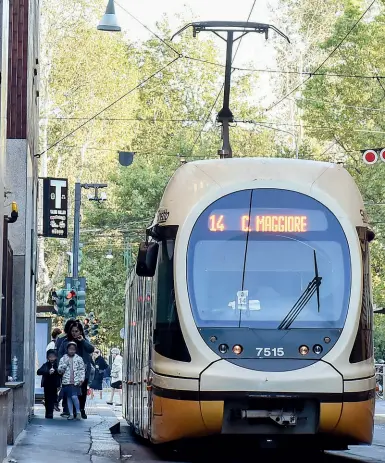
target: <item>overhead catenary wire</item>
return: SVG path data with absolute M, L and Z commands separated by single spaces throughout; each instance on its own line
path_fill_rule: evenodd
M 89 118 L 83 123 L 78 126 L 74 129 L 49 146 L 42 152 L 34 155 L 35 157 L 39 157 L 49 151 L 56 146 L 66 139 L 71 136 L 90 122 L 97 118 L 101 114 L 116 104 L 141 87 L 145 84 L 150 80 L 180 59 L 180 55 L 169 62 L 161 68 L 149 76 L 144 79 L 138 84 L 134 87 L 111 103 L 95 114 Z
M 159 70 L 144 80 L 135 87 L 90 118 L 49 118 L 47 119 L 85 120 L 85 122 L 74 129 L 51 145 L 41 153 L 35 154 L 36 157 L 39 157 L 56 146 L 82 128 L 91 121 L 96 120 L 135 120 L 142 121 L 142 119 L 135 119 L 115 118 L 107 119 L 98 118 L 98 116 L 140 87 L 149 80 L 179 59 L 184 58 L 218 66 L 224 67 L 223 64 L 211 62 L 210 61 L 185 55 L 172 46 L 122 6 L 116 2 L 123 10 L 176 54 L 177 57 Z M 320 73 L 317 72 L 340 46 L 347 37 L 357 25 L 374 3 L 374 0 L 336 47 L 314 72 L 307 72 L 300 73 L 297 71 L 287 71 L 233 67 L 233 70 L 253 72 L 291 73 L 308 75 L 308 79 L 305 80 L 282 99 L 266 110 L 267 111 L 271 109 L 292 94 L 300 86 L 314 76 L 323 76 L 352 78 L 371 79 L 376 79 L 382 87 L 379 79 L 385 78 L 385 76 L 371 76 L 359 75 Z M 223 89 L 223 84 L 208 115 L 194 143 L 193 148 L 194 148 L 211 116 L 212 111 L 216 104 Z M 187 123 L 200 122 L 200 120 L 169 119 L 170 122 L 185 122 Z M 249 20 L 256 4 L 256 0 L 254 1 L 247 20 Z M 243 37 L 241 37 L 234 57 L 233 62 L 239 49 Z M 370 109 L 375 111 L 378 109 L 370 108 L 359 108 L 362 109 Z M 186 155 L 182 157 L 193 157 Z
M 288 93 L 283 97 L 266 109 L 266 111 L 269 111 L 277 106 L 285 100 L 296 91 L 303 85 L 312 78 L 313 75 L 318 72 L 335 53 L 342 45 L 347 38 L 357 26 L 374 4 L 377 0 L 373 0 L 360 17 L 353 25 L 340 41 L 329 54 L 322 62 L 313 72 L 308 78 L 304 80 L 297 85 Z

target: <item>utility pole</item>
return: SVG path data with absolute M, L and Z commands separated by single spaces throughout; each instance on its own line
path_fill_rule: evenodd
M 75 196 L 74 219 L 74 230 L 73 243 L 72 258 L 73 264 L 72 275 L 75 285 L 78 279 L 79 259 L 80 230 L 81 212 L 81 196 L 82 188 L 87 189 L 94 189 L 95 193 L 93 197 L 89 197 L 89 201 L 95 201 L 100 202 L 106 200 L 106 196 L 102 194 L 100 197 L 98 194 L 99 189 L 107 188 L 108 184 L 82 184 L 78 181 L 75 185 Z
M 231 79 L 233 55 L 233 44 L 244 36 L 251 32 L 264 33 L 267 40 L 269 28 L 273 30 L 288 41 L 290 43 L 289 38 L 274 26 L 266 24 L 251 22 L 219 21 L 209 21 L 207 22 L 196 22 L 188 24 L 174 34 L 171 40 L 178 35 L 191 26 L 193 29 L 194 38 L 200 31 L 210 31 L 226 42 L 226 59 L 225 74 L 224 93 L 223 106 L 217 116 L 217 121 L 222 125 L 222 141 L 223 139 L 222 149 L 218 150 L 218 155 L 222 158 L 232 158 L 232 149 L 230 143 L 230 135 L 229 133 L 230 123 L 234 122 L 234 118 L 230 108 L 230 101 Z M 227 32 L 226 39 L 219 32 Z M 238 37 L 234 38 L 234 33 L 240 33 Z
M 74 229 L 72 259 L 73 262 L 72 277 L 75 282 L 78 278 L 79 260 L 79 253 L 80 231 L 80 222 L 81 200 L 81 191 L 82 185 L 78 181 L 75 185 L 75 193 L 74 216 Z

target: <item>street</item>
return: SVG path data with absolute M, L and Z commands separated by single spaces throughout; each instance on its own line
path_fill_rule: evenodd
M 244 463 L 250 461 L 250 454 L 254 450 L 249 448 L 229 447 L 222 442 L 221 447 L 205 445 L 201 442 L 194 447 L 179 451 L 172 450 L 164 453 L 158 451 L 156 447 L 151 446 L 131 435 L 127 424 L 121 419 L 121 433 L 115 436 L 121 447 L 122 461 L 151 463 L 155 461 L 161 461 L 165 463 L 177 462 L 181 463 L 198 462 L 205 462 L 220 461 L 228 463 Z M 306 461 L 312 460 L 327 463 L 340 463 L 352 461 L 371 462 L 376 463 L 385 461 L 385 401 L 376 401 L 376 420 L 373 445 L 369 447 L 351 447 L 349 451 L 343 452 L 328 452 L 316 459 L 314 455 L 310 456 L 299 449 L 290 456 L 291 460 Z M 276 456 L 273 451 L 268 451 L 264 454 L 256 454 L 256 461 L 267 462 L 282 461 L 282 454 Z M 284 457 L 288 457 L 287 452 Z
M 340 463 L 354 461 L 379 463 L 385 461 L 385 401 L 377 401 L 375 433 L 373 445 L 369 447 L 352 447 L 348 452 L 328 452 L 323 455 L 310 454 L 300 449 L 290 452 L 278 453 L 272 450 L 257 453 L 251 444 L 244 446 L 233 440 L 208 441 L 201 440 L 182 446 L 173 446 L 166 448 L 149 445 L 147 441 L 133 437 L 127 424 L 122 416 L 120 407 L 106 405 L 105 399 L 94 398 L 88 401 L 87 409 L 88 419 L 77 423 L 70 423 L 56 415 L 54 420 L 45 420 L 43 405 L 36 404 L 35 417 L 19 441 L 5 461 L 11 463 L 43 463 L 52 461 L 52 452 L 54 452 L 56 462 L 60 463 L 69 460 L 74 463 L 90 462 L 95 463 L 130 462 L 151 463 L 155 462 L 172 463 L 211 463 L 216 460 L 225 463 L 245 463 L 250 461 L 250 455 L 254 454 L 256 462 L 265 463 L 280 462 L 289 456 L 292 461 L 303 462 L 310 460 L 325 463 Z M 108 428 L 120 421 L 120 433 L 112 436 Z

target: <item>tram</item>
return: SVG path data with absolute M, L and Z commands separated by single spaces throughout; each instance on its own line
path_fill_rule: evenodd
M 191 162 L 181 166 L 170 180 L 153 223 L 148 229 L 146 242 L 141 244 L 136 268 L 128 279 L 126 288 L 124 398 L 124 415 L 136 433 L 156 444 L 213 435 L 250 435 L 257 442 L 269 441 L 281 445 L 309 445 L 322 449 L 345 449 L 352 444 L 372 444 L 376 383 L 373 353 L 372 325 L 373 315 L 370 268 L 369 243 L 375 236 L 369 227 L 361 195 L 351 176 L 342 166 L 330 163 L 272 158 L 237 158 Z

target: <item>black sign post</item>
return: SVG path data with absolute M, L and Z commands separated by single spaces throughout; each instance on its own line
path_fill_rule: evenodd
M 68 179 L 47 178 L 43 178 L 43 236 L 50 238 L 67 238 L 68 224 Z

